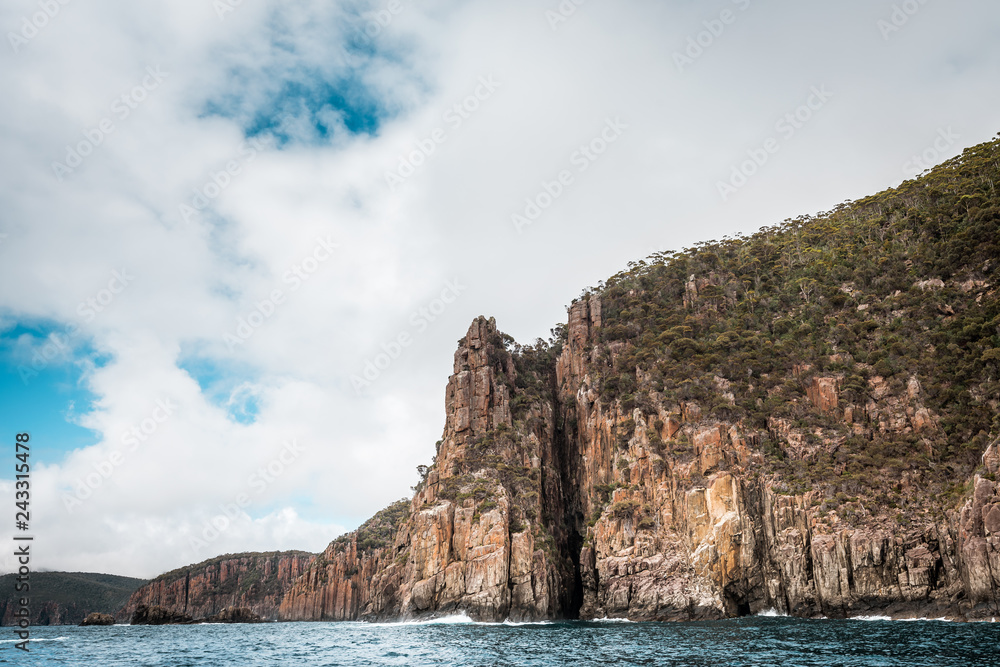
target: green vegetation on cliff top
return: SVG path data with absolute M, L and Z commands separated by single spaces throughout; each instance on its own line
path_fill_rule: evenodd
M 266 559 L 299 556 L 314 556 L 315 554 L 302 551 L 292 550 L 290 551 L 258 552 L 248 552 L 233 554 L 225 554 L 194 564 L 175 569 L 157 576 L 153 581 L 164 581 L 171 582 L 206 569 L 218 566 L 221 562 L 245 559 Z
M 948 485 L 971 474 L 988 442 L 998 434 L 1000 383 L 1000 198 L 1000 139 L 971 148 L 916 180 L 818 215 L 798 218 L 751 235 L 703 243 L 680 252 L 655 254 L 582 295 L 599 294 L 602 304 L 599 384 L 606 399 L 619 398 L 625 413 L 636 407 L 650 409 L 649 391 L 659 392 L 667 403 L 697 402 L 706 418 L 732 422 L 762 433 L 773 469 L 784 473 L 798 492 L 833 479 L 847 492 L 868 488 L 880 490 L 884 504 L 903 503 L 897 484 L 903 472 L 920 470 L 934 494 L 959 495 Z M 807 382 L 816 374 L 840 379 L 840 402 L 865 408 L 880 384 L 905 402 L 911 376 L 920 383 L 920 399 L 939 419 L 938 427 L 926 433 L 876 433 L 871 439 L 855 436 L 843 422 L 821 414 L 804 399 Z M 776 443 L 767 441 L 770 418 L 782 418 L 810 436 L 844 440 L 834 451 L 813 461 L 788 463 Z M 735 404 L 723 396 L 731 391 Z
M 334 540 L 333 544 L 334 548 L 344 548 L 351 542 L 352 536 L 356 535 L 358 553 L 365 553 L 391 546 L 399 526 L 409 517 L 410 509 L 410 499 L 400 499 L 378 512 L 359 527 L 356 531 L 342 535 Z

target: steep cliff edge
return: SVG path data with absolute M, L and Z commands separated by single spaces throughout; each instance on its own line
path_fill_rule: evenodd
M 1000 431 L 1000 271 L 1000 145 L 994 142 L 973 148 L 929 174 L 884 193 L 759 232 L 641 261 L 575 301 L 551 341 L 524 348 L 497 331 L 494 321 L 478 318 L 460 344 L 446 394 L 447 423 L 435 457 L 407 510 L 394 509 L 396 531 L 368 550 L 358 548 L 359 533 L 336 542 L 287 595 L 280 609 L 285 620 L 396 619 L 461 612 L 485 620 L 612 616 L 648 620 L 720 618 L 773 610 L 801 616 L 879 614 L 981 618 L 1000 615 L 1000 458 L 996 441 Z
M 130 622 L 137 609 L 159 607 L 176 615 L 199 619 L 214 617 L 232 608 L 249 610 L 265 620 L 277 620 L 280 602 L 293 583 L 309 566 L 317 555 L 295 551 L 288 552 L 229 554 L 163 574 L 138 589 L 115 615 L 119 622 Z
M 392 619 L 463 612 L 479 620 L 542 619 L 573 614 L 576 568 L 564 511 L 562 453 L 556 450 L 557 432 L 550 377 L 545 349 L 521 349 L 515 358 L 507 348 L 513 342 L 497 331 L 494 321 L 478 318 L 460 343 L 446 394 L 446 425 L 434 460 L 405 511 L 398 504 L 386 510 L 394 519 L 374 517 L 376 525 L 399 522 L 398 531 L 365 550 L 361 548 L 372 528 L 367 524 L 351 535 L 334 542 L 288 594 L 281 607 L 282 618 L 290 620 Z

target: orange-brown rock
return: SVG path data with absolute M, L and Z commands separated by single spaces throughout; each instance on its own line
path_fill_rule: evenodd
M 594 371 L 624 348 L 601 345 L 602 307 L 598 297 L 587 297 L 571 306 L 565 344 L 551 364 L 551 390 L 516 363 L 492 320 L 477 319 L 460 345 L 446 393 L 446 425 L 436 460 L 411 501 L 400 505 L 385 538 L 372 545 L 369 525 L 333 543 L 286 594 L 279 616 L 288 620 L 400 619 L 459 613 L 486 620 L 574 617 L 626 617 L 640 621 L 719 618 L 773 609 L 797 615 L 844 616 L 875 611 L 900 615 L 973 616 L 991 613 L 990 597 L 1000 586 L 1000 500 L 993 482 L 978 477 L 973 500 L 956 516 L 918 522 L 906 528 L 867 515 L 848 524 L 835 513 L 820 519 L 824 497 L 816 492 L 790 493 L 779 478 L 758 475 L 761 439 L 770 438 L 792 460 L 808 460 L 837 449 L 840 440 L 804 429 L 785 417 L 770 417 L 767 432 L 750 431 L 743 424 L 706 420 L 697 401 L 666 405 L 655 391 L 646 390 L 647 408 L 624 411 L 621 402 L 597 392 Z M 839 412 L 839 377 L 809 378 L 806 397 L 823 416 L 844 421 L 856 434 L 934 432 L 936 417 L 920 403 L 923 391 L 915 377 L 900 392 L 882 378 L 872 377 L 869 404 Z M 732 405 L 730 384 L 715 377 L 720 402 Z M 911 493 L 920 488 L 919 476 L 906 474 L 899 486 Z M 700 299 L 709 283 L 688 283 L 688 296 Z M 983 458 L 987 468 L 1000 467 L 1000 458 L 992 447 Z
M 228 608 L 241 608 L 268 620 L 277 620 L 278 608 L 286 592 L 314 559 L 315 555 L 302 552 L 275 552 L 226 555 L 160 575 L 134 593 L 125 607 L 115 614 L 120 622 L 129 622 L 141 606 L 147 609 L 160 608 L 166 613 L 197 620 L 218 615 Z
M 552 406 L 523 391 L 516 409 L 511 399 L 517 394 L 517 370 L 494 321 L 477 318 L 461 342 L 445 395 L 446 424 L 435 462 L 395 527 L 392 538 L 362 553 L 356 543 L 366 527 L 332 545 L 287 594 L 280 610 L 284 620 L 324 620 L 408 618 L 461 612 L 482 620 L 541 619 L 569 614 L 565 598 L 571 596 L 573 569 L 569 551 L 561 551 L 556 539 L 566 523 L 558 511 L 563 502 Z M 590 327 L 600 325 L 599 303 L 592 310 L 578 311 L 572 327 L 583 331 L 576 340 L 588 340 Z
M 809 399 L 818 410 L 827 414 L 833 414 L 837 411 L 838 405 L 838 388 L 839 382 L 838 378 L 832 377 L 813 377 L 807 388 L 807 395 Z

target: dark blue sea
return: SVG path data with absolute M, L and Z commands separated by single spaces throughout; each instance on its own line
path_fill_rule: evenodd
M 530 624 L 476 624 L 458 619 L 415 624 L 303 623 L 246 625 L 67 627 L 33 628 L 29 654 L 16 650 L 6 636 L 0 646 L 0 663 L 25 665 L 146 666 L 287 666 L 430 665 L 491 666 L 549 665 L 820 666 L 1000 666 L 1000 623 L 955 623 L 939 621 L 836 620 L 808 620 L 774 617 L 750 617 L 731 621 L 671 624 L 612 622 L 578 622 Z

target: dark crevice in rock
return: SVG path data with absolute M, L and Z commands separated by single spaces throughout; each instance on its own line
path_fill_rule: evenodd
M 570 419 L 574 409 L 560 404 L 555 369 L 553 365 L 551 376 L 553 411 L 555 424 L 554 439 L 554 449 L 558 459 L 562 496 L 561 500 L 562 516 L 558 518 L 563 534 L 560 546 L 561 554 L 564 560 L 571 564 L 572 570 L 571 578 L 564 594 L 564 616 L 569 619 L 578 619 L 583 605 L 583 574 L 581 570 L 581 552 L 584 540 L 579 528 L 584 524 L 583 502 L 580 496 L 581 488 L 575 473 L 576 467 L 574 463 L 578 457 L 574 420 Z
M 569 602 L 566 612 L 566 618 L 574 620 L 580 618 L 580 610 L 583 604 L 583 579 L 581 567 L 581 550 L 583 543 L 583 538 L 575 529 L 571 533 L 567 546 L 573 567 L 573 574 L 572 587 L 569 592 L 568 598 Z
M 729 615 L 735 617 L 741 617 L 748 616 L 752 613 L 749 601 L 743 596 L 736 593 L 731 589 L 727 589 L 724 593 L 725 602 Z

